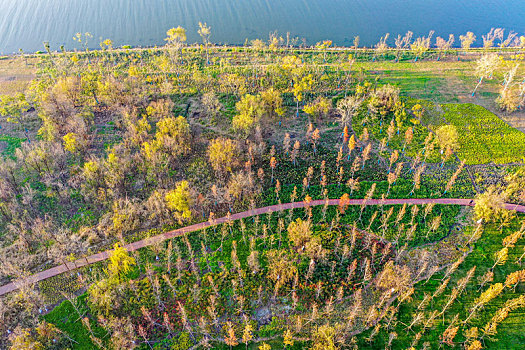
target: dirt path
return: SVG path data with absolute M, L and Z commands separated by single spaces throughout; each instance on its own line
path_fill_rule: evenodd
M 228 220 L 236 220 L 266 213 L 285 210 L 295 208 L 304 208 L 307 204 L 304 202 L 296 202 L 264 207 L 233 214 L 229 217 L 218 218 L 212 222 L 208 221 L 199 223 L 178 229 L 139 241 L 128 244 L 124 246 L 128 251 L 133 251 L 188 233 L 196 231 L 212 226 L 228 222 Z M 68 263 L 57 266 L 35 274 L 30 276 L 24 280 L 12 282 L 0 287 L 0 296 L 19 289 L 21 286 L 38 282 L 84 266 L 108 259 L 111 250 L 108 250 Z M 386 200 L 374 199 L 367 200 L 361 199 L 350 199 L 347 205 L 393 205 L 412 204 L 423 205 L 429 203 L 448 205 L 474 206 L 474 200 L 470 199 L 441 198 L 433 199 L 412 199 L 384 199 Z M 505 204 L 506 209 L 525 213 L 525 206 L 510 204 Z M 308 205 L 311 206 L 325 205 L 325 200 L 313 200 Z M 329 199 L 328 205 L 339 205 L 339 199 Z

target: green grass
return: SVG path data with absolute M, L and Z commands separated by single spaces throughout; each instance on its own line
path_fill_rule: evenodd
M 443 106 L 445 120 L 456 127 L 458 132 L 460 146 L 458 152 L 459 159 L 465 159 L 467 164 L 483 164 L 493 162 L 497 164 L 502 164 L 516 162 L 522 162 L 525 157 L 525 134 L 515 129 L 508 125 L 495 115 L 483 107 L 472 104 L 444 104 Z
M 451 280 L 443 294 L 432 301 L 425 311 L 426 318 L 433 309 L 441 311 L 451 293 L 452 287 L 456 286 L 459 279 L 465 277 L 468 271 L 476 265 L 476 270 L 474 276 L 467 285 L 466 289 L 445 313 L 443 317 L 439 317 L 434 326 L 425 333 L 419 343 L 419 348 L 424 342 L 428 342 L 436 349 L 440 341 L 439 337 L 448 326 L 455 315 L 459 313 L 459 322 L 460 328 L 454 341 L 458 343 L 465 341 L 463 332 L 471 327 L 478 327 L 482 336 L 481 330 L 494 314 L 506 301 L 520 296 L 523 292 L 523 284 L 517 287 L 515 292 L 511 289 L 507 288 L 497 297 L 491 301 L 464 327 L 462 323 L 467 317 L 474 301 L 491 283 L 487 283 L 479 292 L 477 279 L 487 271 L 494 263 L 493 257 L 495 252 L 502 248 L 502 238 L 519 229 L 519 221 L 515 220 L 513 225 L 500 231 L 495 226 L 488 226 L 472 251 L 452 276 Z M 443 276 L 442 272 L 432 277 L 428 283 L 421 282 L 417 284 L 413 300 L 401 306 L 398 316 L 398 322 L 393 330 L 397 333 L 398 339 L 394 341 L 392 349 L 407 349 L 416 333 L 420 330 L 420 327 L 413 327 L 414 331 L 408 331 L 404 325 L 410 323 L 413 315 L 417 312 L 417 307 L 423 298 L 424 293 L 433 293 L 439 285 Z M 492 340 L 485 336 L 484 343 L 484 349 L 523 349 L 525 345 L 525 335 L 522 328 L 525 321 L 525 310 L 516 308 L 498 327 L 498 333 Z M 494 269 L 495 274 L 493 283 L 504 283 L 507 274 L 524 268 L 514 263 L 523 251 L 524 242 L 522 237 L 514 248 L 509 248 L 509 257 L 507 263 Z M 360 336 L 360 348 L 383 348 L 388 338 L 388 332 L 383 328 L 372 342 L 364 341 L 366 337 L 370 335 L 370 330 Z
M 71 338 L 76 342 L 73 345 L 73 349 L 84 349 L 89 350 L 97 348 L 90 339 L 90 334 L 86 328 L 82 324 L 81 318 L 71 303 L 66 300 L 56 307 L 49 313 L 43 317 L 44 320 L 53 324 L 66 333 Z M 83 317 L 85 317 L 88 311 L 87 300 L 87 294 L 84 294 L 76 299 L 77 308 Z M 92 330 L 96 337 L 103 338 L 107 335 L 106 331 L 95 323 L 92 319 L 90 322 Z
M 0 135 L 0 151 L 3 156 L 13 156 L 15 152 L 15 150 L 21 146 L 21 143 L 25 141 L 27 139 L 23 139 L 7 135 Z

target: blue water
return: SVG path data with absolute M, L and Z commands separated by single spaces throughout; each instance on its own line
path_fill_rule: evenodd
M 424 35 L 431 29 L 435 30 L 437 35 L 444 37 L 451 33 L 457 36 L 469 30 L 474 32 L 478 37 L 476 44 L 481 45 L 481 35 L 489 31 L 491 27 L 499 27 L 525 34 L 525 1 L 521 0 L 0 0 L 0 53 L 16 53 L 20 47 L 27 52 L 43 50 L 43 41 L 49 41 L 52 49 L 58 49 L 62 45 L 69 49 L 78 48 L 78 44 L 72 39 L 75 32 L 89 32 L 94 35 L 88 46 L 97 47 L 101 39 L 111 38 L 117 46 L 125 45 L 144 46 L 163 45 L 166 29 L 180 25 L 188 29 L 188 42 L 192 43 L 200 40 L 197 31 L 199 21 L 206 22 L 212 27 L 212 41 L 216 43 L 242 44 L 247 39 L 268 38 L 269 32 L 276 31 L 285 38 L 287 33 L 306 39 L 308 43 L 329 39 L 340 45 L 351 45 L 355 34 L 360 36 L 362 45 L 374 45 L 384 33 L 389 32 L 392 36 L 389 44 L 393 45 L 393 37 L 411 30 L 417 35 Z

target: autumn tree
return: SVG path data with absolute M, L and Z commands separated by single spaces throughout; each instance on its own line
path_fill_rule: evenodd
M 231 172 L 238 163 L 238 148 L 236 142 L 233 140 L 220 137 L 211 141 L 208 147 L 208 158 L 213 168 L 216 172 L 220 174 L 224 174 L 227 172 Z
M 337 102 L 337 110 L 341 116 L 341 121 L 342 125 L 346 126 L 351 125 L 353 117 L 356 116 L 362 104 L 363 100 L 355 96 L 349 96 Z
M 279 92 L 273 88 L 264 91 L 260 94 L 263 104 L 264 113 L 268 118 L 272 120 L 283 116 L 285 111 L 283 107 L 283 100 Z
M 509 211 L 504 208 L 505 200 L 506 199 L 504 193 L 498 191 L 495 187 L 491 186 L 488 190 L 478 195 L 475 202 L 474 212 L 477 220 L 481 219 L 487 223 L 500 221 L 507 219 L 509 215 Z
M 198 33 L 201 37 L 206 49 L 206 61 L 208 65 L 210 63 L 209 58 L 209 54 L 208 47 L 210 43 L 211 31 L 211 27 L 208 26 L 207 23 L 202 24 L 204 23 L 199 22 L 199 28 Z
M 205 92 L 201 97 L 201 101 L 205 114 L 213 118 L 216 118 L 219 114 L 222 108 L 222 105 L 214 92 Z
M 374 91 L 371 95 L 368 101 L 368 109 L 372 115 L 376 116 L 383 122 L 389 113 L 393 112 L 396 106 L 399 101 L 399 94 L 400 90 L 396 87 L 389 84 L 380 86 L 376 91 Z
M 454 125 L 448 124 L 439 127 L 435 133 L 440 147 L 442 151 L 447 149 L 454 150 L 458 149 L 458 134 L 456 129 Z
M 495 70 L 496 70 L 501 63 L 501 59 L 498 55 L 494 53 L 485 54 L 480 57 L 476 62 L 476 67 L 475 74 L 479 79 L 477 84 L 472 93 L 473 97 L 478 88 L 482 83 L 484 79 L 491 79 Z
M 191 140 L 190 127 L 185 117 L 180 116 L 178 117 L 169 117 L 161 119 L 156 125 L 156 130 L 155 137 L 152 141 L 147 141 L 142 144 L 142 151 L 146 158 L 153 163 L 158 163 L 162 158 L 166 159 L 173 164 L 177 158 L 188 153 L 191 148 Z
M 4 95 L 0 96 L 0 116 L 6 117 L 6 121 L 12 123 L 19 124 L 24 131 L 26 138 L 29 139 L 28 131 L 26 123 L 27 121 L 27 116 L 26 112 L 29 110 L 30 106 L 29 102 L 27 100 L 25 95 L 21 93 L 15 96 Z
M 170 191 L 165 194 L 165 199 L 167 207 L 171 210 L 181 225 L 183 221 L 190 220 L 192 216 L 191 207 L 193 202 L 193 198 L 191 194 L 189 185 L 188 181 L 184 180 L 177 183 L 176 188 Z
M 181 63 L 183 62 L 182 57 L 182 49 L 187 39 L 186 34 L 186 29 L 180 26 L 177 26 L 179 27 L 169 29 L 166 34 L 167 34 L 167 37 L 163 40 L 167 41 L 167 43 L 168 47 L 172 48 L 176 51 L 178 50 L 180 53 L 180 57 Z
M 294 82 L 292 90 L 296 101 L 296 117 L 300 116 L 299 115 L 299 103 L 303 101 L 304 99 L 304 94 L 313 88 L 313 76 L 314 75 L 310 74 L 305 76 L 301 77 L 301 79 L 297 78 Z
M 459 39 L 460 37 L 461 46 L 464 50 L 468 50 L 475 41 L 476 40 L 476 36 L 472 32 L 468 32 L 464 35 L 460 35 Z
M 264 113 L 264 102 L 260 95 L 255 95 L 247 94 L 242 97 L 240 101 L 236 103 L 237 114 L 234 116 L 232 121 L 234 130 L 242 131 L 246 136 L 257 125 L 260 119 Z
M 430 31 L 427 37 L 419 37 L 412 43 L 410 45 L 411 50 L 415 57 L 413 61 L 417 61 L 419 57 L 420 57 L 426 52 L 427 52 L 430 47 L 430 45 L 431 39 L 434 33 L 434 31 Z
M 297 268 L 294 261 L 292 260 L 284 250 L 270 250 L 266 252 L 266 256 L 268 263 L 268 268 L 267 277 L 275 283 L 275 287 L 276 293 L 280 288 L 280 287 L 292 280 L 297 273 Z
M 322 247 L 321 243 L 321 239 L 317 236 L 313 235 L 310 221 L 304 221 L 300 218 L 288 225 L 288 236 L 293 243 L 296 249 L 302 254 L 304 254 L 313 259 L 319 258 L 323 258 L 328 252 Z
M 321 97 L 312 102 L 307 104 L 303 109 L 305 113 L 314 117 L 314 120 L 318 120 L 323 117 L 327 115 L 332 106 L 330 101 L 323 97 Z

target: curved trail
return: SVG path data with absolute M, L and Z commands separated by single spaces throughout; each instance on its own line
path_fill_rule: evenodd
M 133 251 L 179 236 L 206 228 L 212 226 L 228 222 L 228 220 L 236 220 L 266 213 L 285 210 L 295 208 L 304 208 L 307 204 L 304 202 L 294 202 L 274 205 L 255 209 L 233 214 L 229 217 L 216 218 L 213 222 L 207 221 L 184 227 L 142 240 L 128 244 L 124 246 L 128 251 Z M 45 270 L 32 275 L 23 280 L 12 282 L 0 287 L 0 296 L 16 290 L 24 285 L 31 284 L 47 279 L 72 270 L 101 261 L 108 259 L 111 250 L 108 250 Z M 429 199 L 427 198 L 423 199 L 409 198 L 411 199 L 371 199 L 367 200 L 361 199 L 351 199 L 345 204 L 350 205 L 377 205 L 381 204 L 388 205 L 416 204 L 421 205 L 430 203 L 448 205 L 474 206 L 474 199 L 468 199 L 445 198 Z M 525 213 L 525 206 L 510 204 L 504 204 L 505 209 L 512 210 Z M 322 200 L 314 200 L 307 205 L 311 206 L 317 206 L 326 204 L 324 199 Z M 339 205 L 339 199 L 328 199 L 328 205 Z

